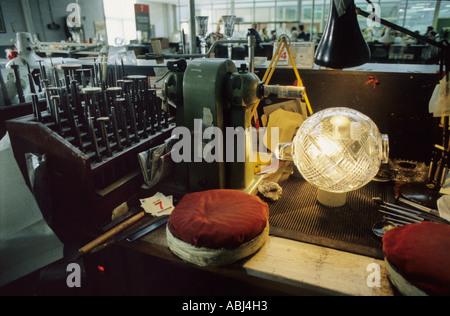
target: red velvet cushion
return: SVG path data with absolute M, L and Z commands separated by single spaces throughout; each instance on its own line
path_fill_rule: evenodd
M 213 249 L 233 249 L 253 239 L 263 232 L 267 224 L 269 211 L 267 204 L 262 202 L 260 198 L 240 191 L 230 190 L 213 190 L 202 192 L 194 193 L 184 196 L 170 216 L 168 228 L 173 236 L 185 242 L 198 247 L 203 247 Z
M 384 235 L 383 242 L 383 250 L 389 263 L 394 266 L 403 277 L 405 279 L 418 288 L 430 295 L 446 296 L 450 295 L 450 226 L 427 222 L 408 225 L 391 230 Z

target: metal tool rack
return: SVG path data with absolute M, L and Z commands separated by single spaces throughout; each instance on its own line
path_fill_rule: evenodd
M 112 210 L 136 193 L 144 182 L 136 154 L 161 144 L 169 137 L 174 126 L 167 107 L 167 111 L 162 110 L 162 101 L 157 95 L 157 90 L 149 88 L 146 76 L 127 76 L 122 72 L 121 76 L 109 76 L 112 80 L 101 80 L 95 71 L 84 69 L 79 65 L 60 65 L 60 69 L 64 71 L 64 79 L 41 77 L 47 103 L 47 111 L 40 111 L 39 106 L 33 105 L 33 114 L 6 122 L 15 158 L 30 189 L 35 185 L 29 182 L 25 155 L 29 153 L 46 156 L 45 180 L 38 183 L 43 191 L 50 193 L 43 198 L 48 200 L 53 218 L 57 220 L 76 220 L 97 227 L 110 220 Z

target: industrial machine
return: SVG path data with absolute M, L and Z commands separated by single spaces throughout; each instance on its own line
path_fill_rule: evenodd
M 254 168 L 254 162 L 249 158 L 252 152 L 251 129 L 252 110 L 260 99 L 271 95 L 281 98 L 303 98 L 305 88 L 292 86 L 276 86 L 264 85 L 256 74 L 248 71 L 245 62 L 238 70 L 233 61 L 226 59 L 218 59 L 200 58 L 191 61 L 188 65 L 184 59 L 167 63 L 171 72 L 166 79 L 164 89 L 164 95 L 177 106 L 177 125 L 186 127 L 190 131 L 191 156 L 190 163 L 186 163 L 184 167 L 178 166 L 179 173 L 187 172 L 190 191 L 198 191 L 212 189 L 245 189 L 251 187 L 255 183 Z M 207 161 L 201 157 L 211 139 L 205 140 L 202 136 L 212 127 L 216 127 L 222 132 L 223 140 L 215 140 L 219 150 L 223 151 L 221 155 L 215 156 L 224 158 Z M 238 132 L 237 141 L 228 138 L 227 127 Z M 236 154 L 246 159 L 237 159 Z M 245 146 L 239 146 L 240 139 Z M 233 149 L 233 156 L 228 152 Z

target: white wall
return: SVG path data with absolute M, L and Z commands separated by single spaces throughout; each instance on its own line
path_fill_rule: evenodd
M 0 46 L 13 46 L 10 40 L 16 38 L 16 32 L 22 32 L 27 30 L 26 27 L 21 2 L 17 0 L 14 1 L 0 0 L 0 5 L 2 12 L 2 14 L 6 29 L 6 33 L 0 33 Z M 0 52 L 0 58 L 6 58 L 3 56 L 3 52 Z
M 48 0 L 28 0 L 34 30 L 28 30 L 26 24 L 23 12 L 21 1 L 15 0 L 0 0 L 0 2 L 7 33 L 0 33 L 0 46 L 6 46 L 11 44 L 11 39 L 15 38 L 17 32 L 32 31 L 33 34 L 38 34 L 41 41 L 60 41 L 66 39 L 64 26 L 65 26 L 66 17 L 71 13 L 66 11 L 68 4 L 76 2 L 76 0 L 49 0 L 53 13 L 55 23 L 60 25 L 60 30 L 51 30 L 46 26 L 51 23 L 51 19 Z M 78 0 L 81 7 L 82 24 L 83 24 L 86 39 L 90 37 L 94 38 L 95 34 L 94 21 L 104 21 L 103 0 Z M 15 26 L 13 31 L 11 23 Z
M 40 40 L 50 42 L 65 40 L 66 39 L 65 30 L 66 18 L 71 12 L 66 11 L 68 4 L 76 2 L 76 0 L 49 0 L 55 22 L 61 26 L 59 30 L 51 30 L 46 26 L 51 23 L 50 9 L 47 0 L 28 0 L 33 17 L 35 31 L 39 36 Z M 86 40 L 90 37 L 94 38 L 95 34 L 94 21 L 103 21 L 104 19 L 103 0 L 78 0 L 81 10 L 82 23 L 84 30 Z

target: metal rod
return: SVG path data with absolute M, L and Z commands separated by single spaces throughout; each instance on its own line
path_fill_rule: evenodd
M 22 86 L 21 81 L 19 70 L 19 66 L 14 64 L 10 66 L 13 69 L 15 77 L 15 83 L 20 103 L 25 103 L 25 100 Z
M 196 37 L 196 33 L 195 14 L 195 0 L 189 0 L 190 23 L 190 51 L 192 55 L 195 52 L 196 48 L 196 42 L 197 44 Z
M 410 224 L 409 222 L 404 221 L 397 219 L 387 216 L 384 216 L 383 219 L 387 221 L 393 222 L 395 224 L 402 226 Z
M 168 128 L 169 126 L 169 106 L 168 99 L 166 95 L 164 95 L 163 106 L 164 107 L 163 111 L 163 115 L 164 119 L 163 128 Z
M 56 125 L 57 131 L 61 136 L 62 133 L 62 127 L 59 108 L 60 97 L 58 96 L 52 96 L 51 98 L 53 107 L 54 119 Z
M 131 126 L 134 132 L 135 138 L 135 142 L 138 143 L 139 143 L 139 134 L 136 119 L 136 115 L 134 107 L 134 105 L 130 102 L 128 100 L 127 104 L 128 103 L 129 110 L 131 117 Z
M 110 120 L 109 119 L 108 117 L 101 117 L 97 119 L 97 121 L 100 125 L 100 129 L 102 138 L 103 145 L 104 145 L 106 149 L 106 153 L 108 157 L 112 157 L 112 151 L 110 145 L 106 128 L 106 122 Z
M 126 112 L 125 103 L 125 98 L 117 98 L 115 101 L 119 112 L 121 124 L 122 126 L 122 131 L 125 135 L 125 144 L 126 148 L 131 146 L 131 142 L 127 124 Z
M 94 120 L 93 116 L 88 118 L 89 122 L 89 128 L 92 145 L 96 155 L 96 158 L 97 162 L 101 162 L 102 160 L 102 159 L 99 148 L 97 138 L 95 131 L 94 124 Z
M 155 102 L 156 106 L 157 124 L 157 131 L 161 131 L 162 129 L 162 104 L 161 100 L 156 94 L 156 89 L 155 92 Z
M 391 207 L 383 205 L 380 206 L 380 207 L 385 210 L 393 212 L 395 212 L 401 215 L 406 216 L 414 220 L 420 221 L 420 222 L 424 221 L 424 218 L 416 215 L 416 213 L 403 210 L 396 208 Z
M 34 115 L 38 122 L 41 122 L 42 120 L 41 112 L 39 107 L 38 96 L 38 95 L 34 93 L 35 94 L 31 94 L 32 102 L 33 111 Z
M 78 120 L 75 120 L 75 128 L 76 138 L 78 142 L 79 146 L 79 148 L 83 153 L 84 151 L 84 147 L 83 143 L 79 126 Z
M 381 213 L 386 214 L 388 215 L 397 217 L 409 223 L 420 223 L 423 221 L 413 219 L 408 217 L 393 213 L 382 210 L 379 210 Z
M 398 202 L 406 204 L 412 207 L 426 212 L 435 215 L 439 216 L 439 212 L 437 210 L 429 208 L 420 204 L 414 202 L 401 197 L 400 195 L 397 199 Z
M 47 75 L 46 73 L 45 66 L 42 65 L 42 61 L 40 60 L 37 62 L 39 63 L 40 73 L 41 78 L 45 80 L 46 78 L 47 80 Z
M 111 117 L 114 133 L 116 139 L 117 145 L 117 149 L 119 152 L 123 150 L 121 139 L 119 132 L 117 120 L 116 111 L 115 107 L 111 107 Z
M 254 36 L 253 36 L 249 33 L 247 40 L 248 40 L 249 59 L 249 68 L 250 72 L 254 73 L 255 69 L 254 64 L 255 66 L 255 52 L 256 40 Z
M 415 210 L 400 206 L 389 203 L 385 203 L 385 204 L 380 205 L 380 208 L 401 214 L 405 216 L 408 216 L 414 219 L 415 219 L 423 221 L 428 221 L 443 224 L 450 225 L 450 222 L 443 218 L 438 215 L 434 215 L 430 213 L 423 211 L 419 210 Z
M 152 89 L 148 89 L 146 92 L 147 104 L 147 109 L 150 125 L 150 134 L 152 135 L 156 133 L 155 128 L 155 102 L 156 102 L 155 98 L 156 90 Z
M 423 209 L 418 208 L 414 209 L 407 208 L 402 206 L 389 203 L 383 203 L 385 204 L 380 207 L 386 206 L 394 210 L 398 210 L 412 214 L 413 214 L 427 221 L 435 222 L 443 224 L 450 224 L 450 222 L 440 216 L 439 212 L 436 210 L 429 209 L 426 207 L 419 205 L 417 205 Z M 409 201 L 406 200 L 407 204 L 413 207 L 416 203 Z M 400 198 L 399 202 L 405 201 L 405 199 L 401 198 Z

